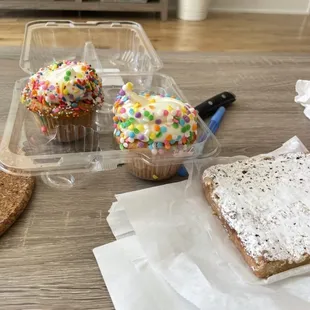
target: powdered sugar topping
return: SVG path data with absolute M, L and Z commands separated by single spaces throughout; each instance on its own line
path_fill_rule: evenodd
M 258 157 L 228 165 L 217 165 L 206 170 L 203 175 L 203 180 L 212 179 L 215 186 L 212 196 L 213 200 L 218 204 L 224 218 L 231 228 L 235 230 L 247 253 L 257 261 L 262 258 L 268 261 L 287 260 L 291 262 L 302 262 L 306 254 L 310 254 L 310 156 L 299 153 L 272 157 Z

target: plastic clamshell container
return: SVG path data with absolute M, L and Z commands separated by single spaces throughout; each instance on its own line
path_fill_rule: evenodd
M 33 113 L 27 110 L 20 102 L 20 93 L 27 82 L 27 78 L 16 81 L 11 106 L 0 148 L 0 162 L 4 171 L 15 174 L 24 174 L 39 175 L 44 173 L 57 174 L 93 172 L 116 169 L 118 165 L 129 163 L 137 158 L 150 165 L 157 165 L 178 164 L 204 157 L 216 156 L 220 150 L 220 146 L 217 140 L 202 120 L 198 117 L 198 134 L 196 142 L 187 151 L 172 151 L 160 156 L 126 150 L 120 150 L 113 135 L 112 107 L 121 86 L 129 81 L 133 83 L 136 91 L 154 92 L 163 95 L 174 95 L 187 103 L 186 99 L 172 78 L 166 75 L 158 73 L 119 73 L 101 74 L 105 96 L 105 104 L 98 114 L 96 128 L 82 128 L 85 134 L 83 139 L 68 143 L 60 143 L 53 136 L 49 137 L 44 136 L 33 120 Z
M 46 66 L 57 60 L 75 60 L 84 61 L 92 65 L 97 71 L 112 72 L 117 72 L 121 71 L 130 72 L 152 72 L 160 70 L 163 65 L 141 25 L 137 23 L 129 21 L 94 21 L 84 22 L 60 21 L 51 21 L 44 20 L 31 22 L 26 25 L 24 41 L 22 52 L 20 59 L 20 66 L 25 73 L 32 74 L 36 72 L 42 67 Z

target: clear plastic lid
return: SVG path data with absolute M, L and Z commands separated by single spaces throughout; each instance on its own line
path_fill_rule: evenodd
M 20 66 L 25 73 L 32 74 L 36 72 L 42 67 L 46 66 L 57 60 L 75 60 L 84 61 L 92 65 L 97 71 L 112 72 L 117 72 L 121 71 L 130 72 L 153 72 L 161 69 L 163 65 L 142 27 L 138 23 L 127 21 L 116 21 L 112 22 L 108 21 L 74 22 L 70 21 L 43 21 L 28 22 L 25 31 L 25 35 L 22 53 L 20 59 Z
M 20 102 L 20 94 L 28 79 L 26 78 L 17 81 L 14 88 L 11 106 L 0 147 L 0 160 L 3 170 L 15 174 L 27 174 L 38 175 L 47 172 L 51 174 L 74 173 L 110 170 L 116 169 L 118 165 L 129 163 L 136 159 L 148 164 L 161 166 L 173 163 L 178 164 L 204 157 L 216 156 L 220 149 L 219 143 L 202 120 L 198 117 L 198 133 L 196 141 L 190 148 L 185 151 L 172 150 L 161 156 L 153 155 L 151 153 L 127 150 L 120 150 L 113 135 L 112 107 L 116 97 L 122 85 L 131 81 L 137 91 L 145 91 L 163 95 L 172 95 L 178 97 L 185 102 L 187 101 L 183 94 L 171 77 L 158 73 L 102 73 L 103 87 L 105 95 L 105 102 L 103 108 L 96 113 L 96 124 L 94 128 L 73 128 L 80 134 L 83 130 L 83 138 L 69 143 L 62 143 L 57 141 L 57 134 L 48 137 L 42 134 L 34 120 L 33 113 L 29 111 Z

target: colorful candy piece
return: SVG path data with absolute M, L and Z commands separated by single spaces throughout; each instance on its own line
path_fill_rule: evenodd
M 139 124 L 135 127 L 140 131 L 138 132 L 143 132 L 145 128 L 142 124 Z
M 46 133 L 47 131 L 47 127 L 45 126 L 41 126 L 41 131 L 42 133 Z
M 166 126 L 162 126 L 161 128 L 160 126 L 160 130 L 162 133 L 166 133 L 167 131 L 167 127 Z
M 168 141 L 172 140 L 172 135 L 170 134 L 166 136 L 166 140 Z
M 141 118 L 142 114 L 139 112 L 138 111 L 135 115 L 136 118 Z
M 154 124 L 154 130 L 158 132 L 159 131 L 161 130 L 160 126 L 156 124 L 155 126 Z

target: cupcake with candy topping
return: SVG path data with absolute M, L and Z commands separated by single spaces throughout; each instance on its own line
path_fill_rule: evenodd
M 92 127 L 94 123 L 95 110 L 102 105 L 103 101 L 102 81 L 93 68 L 88 64 L 82 62 L 66 60 L 54 63 L 44 68 L 42 68 L 35 74 L 31 76 L 26 86 L 22 91 L 21 100 L 28 110 L 32 112 L 41 131 L 45 135 L 50 137 L 55 136 L 58 141 L 65 142 L 69 142 L 83 137 L 83 127 Z
M 178 152 L 185 152 L 189 151 L 197 136 L 197 112 L 193 107 L 177 98 L 169 96 L 165 96 L 157 94 L 145 93 L 135 94 L 132 83 L 128 83 L 122 87 L 113 108 L 114 118 L 114 135 L 118 143 L 121 150 L 128 150 L 140 153 L 142 156 L 133 157 L 132 161 L 127 165 L 128 169 L 135 175 L 143 179 L 152 180 L 161 180 L 169 178 L 176 174 L 180 164 L 173 161 L 169 161 L 169 157 Z M 151 162 L 143 159 L 143 153 L 148 157 L 152 157 Z

